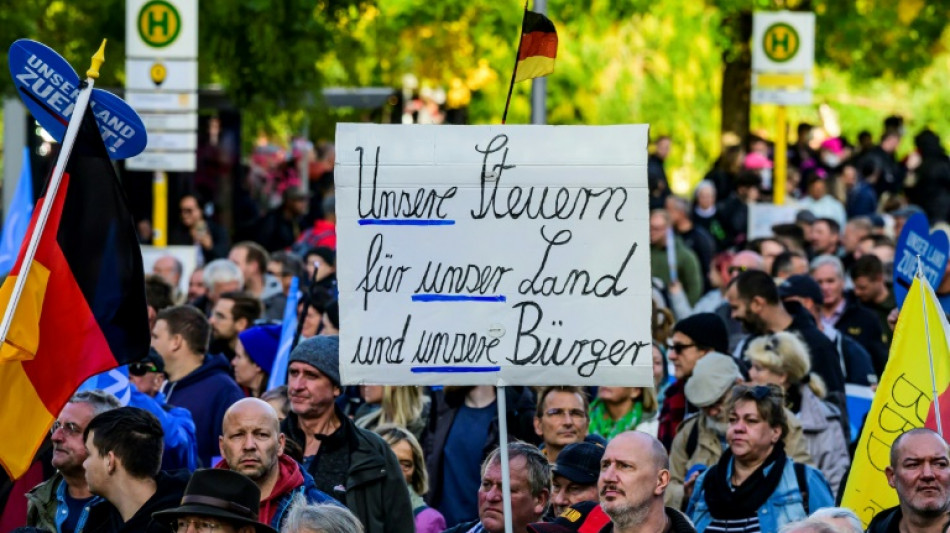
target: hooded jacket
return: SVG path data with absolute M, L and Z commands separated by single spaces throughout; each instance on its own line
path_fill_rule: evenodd
M 342 426 L 336 431 L 343 431 L 349 446 L 349 463 L 345 485 L 345 505 L 362 522 L 366 533 L 401 533 L 414 531 L 414 519 L 408 488 L 397 459 L 387 443 L 374 433 L 357 427 L 339 408 L 334 407 Z M 291 412 L 281 423 L 281 432 L 304 448 L 306 444 L 306 437 L 299 425 L 297 415 Z M 310 476 L 319 464 L 315 459 L 307 472 Z
M 200 367 L 176 382 L 169 382 L 165 389 L 166 400 L 168 404 L 188 409 L 191 413 L 195 424 L 198 453 L 199 458 L 204 466 L 211 467 L 211 458 L 219 454 L 218 438 L 222 433 L 222 423 L 225 412 L 234 403 L 243 398 L 244 394 L 229 374 L 230 364 L 224 356 L 219 354 L 206 354 Z
M 128 521 L 124 522 L 118 510 L 112 505 L 95 507 L 90 513 L 89 520 L 83 531 L 102 533 L 169 533 L 173 531 L 169 525 L 152 519 L 152 513 L 173 508 L 179 506 L 191 473 L 185 469 L 171 472 L 160 472 L 156 478 L 157 490 Z
M 317 488 L 312 476 L 301 469 L 299 464 L 294 459 L 287 455 L 279 455 L 278 460 L 279 471 L 278 478 L 269 496 L 260 501 L 259 520 L 268 524 L 275 529 L 280 530 L 288 508 L 289 508 L 296 493 L 303 494 L 308 504 L 328 504 L 341 505 L 337 501 Z M 230 470 L 229 466 L 226 461 L 221 461 L 215 468 Z

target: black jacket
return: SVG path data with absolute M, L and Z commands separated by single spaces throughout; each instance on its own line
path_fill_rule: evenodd
M 397 460 L 389 445 L 373 432 L 358 427 L 338 409 L 334 408 L 341 423 L 340 431 L 344 431 L 349 444 L 349 467 L 347 471 L 345 505 L 360 519 L 367 533 L 401 533 L 414 531 L 414 518 L 407 485 Z M 281 432 L 304 448 L 306 445 L 306 437 L 298 423 L 297 415 L 291 412 L 281 423 Z M 315 459 L 307 472 L 313 475 L 318 463 Z
M 888 357 L 888 351 L 881 325 L 876 314 L 860 303 L 852 293 L 846 293 L 845 298 L 845 307 L 835 326 L 840 332 L 850 336 L 859 342 L 869 353 L 876 375 L 881 377 Z
M 875 515 L 869 524 L 867 529 L 867 533 L 899 533 L 900 529 L 899 525 L 902 518 L 902 513 L 900 505 L 884 510 Z
M 441 533 L 465 533 L 479 523 L 479 519 L 468 522 L 464 522 L 456 525 L 445 530 Z
M 429 422 L 423 436 L 423 447 L 429 479 L 429 489 L 426 502 L 432 507 L 438 507 L 443 491 L 442 483 L 444 460 L 444 450 L 455 416 L 464 402 L 464 392 L 446 394 L 442 391 L 437 391 L 432 394 Z M 508 410 L 507 417 L 509 440 L 518 439 L 538 445 L 540 441 L 534 430 L 533 421 L 536 407 L 534 395 L 529 387 L 509 386 L 504 388 Z M 473 459 L 481 464 L 491 451 L 499 446 L 499 432 L 497 416 L 491 423 L 481 456 Z
M 812 362 L 812 371 L 821 376 L 825 383 L 829 393 L 837 393 L 841 398 L 834 398 L 829 394 L 829 400 L 844 408 L 844 375 L 841 367 L 837 347 L 817 327 L 811 314 L 796 302 L 784 302 L 783 304 L 793 320 L 787 331 L 798 334 L 808 347 Z M 750 337 L 745 340 L 741 350 L 741 359 L 747 359 L 745 353 L 754 337 Z
M 178 507 L 191 474 L 187 469 L 170 472 L 160 472 L 156 479 L 157 491 L 127 522 L 123 522 L 122 518 L 117 509 L 111 505 L 107 506 L 97 506 L 91 511 L 85 530 L 101 533 L 169 533 L 173 531 L 169 525 L 152 519 L 152 513 Z

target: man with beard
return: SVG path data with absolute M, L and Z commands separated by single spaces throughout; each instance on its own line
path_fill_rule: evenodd
M 781 302 L 774 280 L 767 274 L 760 271 L 745 271 L 731 281 L 726 294 L 732 317 L 741 323 L 750 336 L 740 342 L 736 352 L 740 359 L 745 359 L 744 354 L 752 339 L 756 337 L 786 331 L 798 334 L 808 347 L 812 360 L 812 371 L 822 377 L 828 389 L 827 399 L 834 402 L 844 411 L 844 377 L 838 358 L 836 347 L 816 326 L 813 317 L 796 302 Z
M 724 441 L 728 424 L 728 415 L 724 407 L 734 385 L 742 381 L 740 370 L 732 357 L 712 351 L 696 363 L 694 374 L 685 387 L 685 394 L 688 401 L 700 409 L 699 413 L 689 417 L 682 423 L 670 450 L 670 480 L 665 497 L 665 504 L 678 509 L 683 508 L 690 496 L 696 479 L 702 471 L 718 462 L 725 448 Z M 801 423 L 789 413 L 789 430 L 787 452 L 795 461 L 805 463 L 811 462 L 803 436 Z
M 689 520 L 679 510 L 664 506 L 664 495 L 670 479 L 669 458 L 662 444 L 656 439 L 645 433 L 634 431 L 620 434 L 609 442 L 601 462 L 601 471 L 598 483 L 601 507 L 612 521 L 602 529 L 599 533 L 651 533 L 660 532 L 687 533 L 696 531 Z
M 225 413 L 219 443 L 221 456 L 225 459 L 216 467 L 236 471 L 250 478 L 260 489 L 260 502 L 259 521 L 279 530 L 294 497 L 299 494 L 310 504 L 337 503 L 334 499 L 318 489 L 312 476 L 300 468 L 299 464 L 284 453 L 285 435 L 281 433 L 277 414 L 269 404 L 257 398 L 245 398 L 233 404 Z
M 872 520 L 867 529 L 868 533 L 887 533 L 894 532 L 909 533 L 946 531 L 950 522 L 950 459 L 947 442 L 938 434 L 930 429 L 918 428 L 906 432 L 895 439 L 891 448 L 890 464 L 885 470 L 889 485 L 895 489 L 898 495 L 899 505 L 880 512 Z
M 92 494 L 86 481 L 83 463 L 88 456 L 83 434 L 91 420 L 97 415 L 121 407 L 119 401 L 111 394 L 96 390 L 80 392 L 72 396 L 51 428 L 51 438 L 53 445 L 53 457 L 51 463 L 57 470 L 53 477 L 39 485 L 26 494 L 28 502 L 27 525 L 60 533 L 69 533 L 82 530 L 88 518 L 90 511 L 101 506 L 112 507 L 104 498 Z

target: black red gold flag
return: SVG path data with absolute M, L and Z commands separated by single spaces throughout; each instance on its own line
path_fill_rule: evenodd
M 133 221 L 124 195 L 90 108 L 86 108 L 74 146 L 66 164 L 62 183 L 55 198 L 42 197 L 37 204 L 27 235 L 32 235 L 42 204 L 50 200 L 53 204 L 11 326 L 0 352 L 0 426 L 12 432 L 0 441 L 0 464 L 14 480 L 27 470 L 38 446 L 72 393 L 87 377 L 146 356 L 150 340 L 145 299 L 143 263 Z M 14 268 L 0 289 L 0 309 L 7 307 L 16 277 L 24 274 L 22 264 L 28 240 L 24 241 Z

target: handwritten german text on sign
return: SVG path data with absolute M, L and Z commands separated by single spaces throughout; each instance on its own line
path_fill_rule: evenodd
M 567 127 L 507 126 L 401 126 L 344 124 L 337 129 L 336 202 L 341 323 L 341 364 L 344 383 L 541 385 L 548 384 L 653 385 L 650 334 L 651 301 L 646 176 L 647 126 Z

